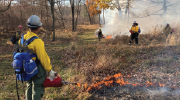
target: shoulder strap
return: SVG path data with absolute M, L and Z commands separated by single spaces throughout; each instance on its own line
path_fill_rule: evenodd
M 32 51 L 27 48 L 27 44 L 28 45 L 35 39 L 39 37 L 35 36 L 34 36 L 27 40 L 24 39 L 24 35 L 22 35 L 21 38 L 20 43 L 22 46 L 14 44 L 13 49 L 17 50 L 18 49 L 20 51 L 24 50 L 22 51 L 26 52 L 29 51 L 31 55 L 33 52 L 34 51 Z
M 24 45 L 29 45 L 33 40 L 39 38 L 36 36 L 34 36 L 29 39 L 24 41 L 23 44 Z
M 25 40 L 24 39 L 24 35 L 21 35 L 20 45 L 21 44 L 22 46 Z

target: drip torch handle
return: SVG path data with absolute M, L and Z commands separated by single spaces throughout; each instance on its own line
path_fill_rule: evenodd
M 55 75 L 56 77 L 60 78 L 56 72 Z

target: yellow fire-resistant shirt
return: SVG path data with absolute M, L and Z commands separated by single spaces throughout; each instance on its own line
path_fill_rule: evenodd
M 133 27 L 135 26 L 131 27 L 131 29 L 133 32 L 134 33 L 138 33 L 139 27 L 137 26 Z
M 48 72 L 51 70 L 52 66 L 50 64 L 50 59 L 45 50 L 44 43 L 41 39 L 38 38 L 34 40 L 28 45 L 28 49 L 33 50 L 31 51 L 35 51 L 34 52 L 37 56 L 45 70 Z M 36 36 L 38 35 L 32 32 L 29 32 L 28 30 L 27 34 L 24 35 L 24 39 L 26 40 L 29 39 L 34 36 Z M 19 43 L 20 45 L 20 40 Z M 35 60 L 34 58 L 33 60 Z

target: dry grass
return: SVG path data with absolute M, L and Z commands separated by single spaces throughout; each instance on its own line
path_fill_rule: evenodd
M 86 91 L 86 88 L 93 83 L 98 82 L 104 79 L 105 77 L 119 73 L 121 73 L 124 75 L 134 75 L 137 77 L 133 77 L 131 81 L 140 82 L 144 82 L 148 81 L 164 83 L 170 86 L 170 83 L 167 83 L 169 77 L 173 83 L 174 82 L 180 80 L 179 74 L 179 70 L 175 69 L 179 67 L 180 60 L 179 59 L 180 56 L 179 51 L 180 47 L 179 46 L 179 40 L 177 32 L 169 36 L 167 40 L 163 36 L 160 31 L 156 30 L 155 32 L 147 34 L 140 34 L 139 39 L 139 45 L 132 44 L 130 47 L 128 44 L 129 36 L 116 36 L 114 39 L 98 41 L 98 40 L 94 35 L 94 30 L 100 26 L 96 25 L 94 26 L 79 26 L 78 31 L 73 33 L 69 30 L 63 31 L 57 30 L 56 41 L 53 42 L 47 39 L 45 41 L 45 45 L 48 55 L 50 56 L 53 68 L 64 80 L 72 82 L 78 82 L 83 86 L 79 87 L 71 85 L 64 86 L 60 88 L 46 88 L 46 92 L 43 99 L 48 100 L 52 99 L 59 100 L 64 100 L 69 99 L 73 100 L 86 99 L 92 99 L 91 94 Z M 0 94 L 1 98 L 0 99 L 7 99 L 13 97 L 15 98 L 16 94 L 13 90 L 11 95 L 9 94 L 10 88 L 3 88 L 8 87 L 15 88 L 15 86 L 11 84 L 7 84 L 8 82 L 15 83 L 12 79 L 14 75 L 11 66 L 12 59 L 10 55 L 12 55 L 12 51 L 8 41 L 11 38 L 7 36 L 2 38 L 0 43 L 1 49 L 0 63 L 1 61 L 3 70 L 8 69 L 7 71 L 1 71 L 0 76 L 1 87 L 0 90 L 2 93 Z M 6 80 L 4 80 L 6 75 L 10 75 L 12 77 L 6 77 Z M 20 89 L 22 97 L 23 97 L 23 93 Z M 169 38 L 169 44 L 166 43 Z M 177 84 L 174 86 L 179 87 L 179 85 Z M 155 76 L 158 78 L 151 78 Z M 174 76 L 168 76 L 169 74 Z

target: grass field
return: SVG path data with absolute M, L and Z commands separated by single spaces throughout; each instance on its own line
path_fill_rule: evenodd
M 113 39 L 105 40 L 107 39 L 102 39 L 102 41 L 98 41 L 97 37 L 93 34 L 98 27 L 98 25 L 94 26 L 82 26 L 78 28 L 77 32 L 73 33 L 69 31 L 56 31 L 56 41 L 52 42 L 51 40 L 47 39 L 43 39 L 45 43 L 45 47 L 48 54 L 50 58 L 53 69 L 55 71 L 66 81 L 73 82 L 77 82 L 81 84 L 81 87 L 73 85 L 64 85 L 63 87 L 55 88 L 47 88 L 44 96 L 43 97 L 44 100 L 87 100 L 101 99 L 94 96 L 93 92 L 88 92 L 86 89 L 94 83 L 102 81 L 106 77 L 120 73 L 125 76 L 130 75 L 131 77 L 130 79 L 126 79 L 132 82 L 141 83 L 145 83 L 148 81 L 154 83 L 158 83 L 165 84 L 166 86 L 178 88 L 180 87 L 180 73 L 179 69 L 180 63 L 180 51 L 179 38 L 178 31 L 169 36 L 167 40 L 159 31 L 154 34 L 141 34 L 139 37 L 139 44 L 137 45 L 133 44 L 128 46 L 129 36 L 118 36 Z M 1 35 L 0 38 L 0 100 L 17 100 L 15 85 L 15 76 L 12 67 L 11 68 L 13 50 L 9 42 L 11 35 Z M 19 86 L 20 95 L 22 100 L 24 99 L 24 91 L 22 87 L 26 88 L 25 83 L 18 82 Z

